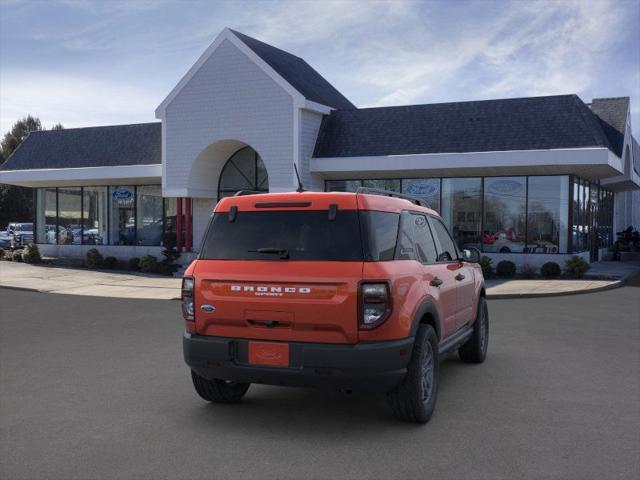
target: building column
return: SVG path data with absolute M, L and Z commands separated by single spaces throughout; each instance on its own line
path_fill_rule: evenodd
M 177 200 L 176 217 L 176 248 L 177 252 L 182 252 L 182 230 L 183 232 L 182 223 L 182 198 L 178 196 Z
M 190 198 L 185 198 L 185 252 L 192 252 L 192 219 L 191 221 L 192 199 Z

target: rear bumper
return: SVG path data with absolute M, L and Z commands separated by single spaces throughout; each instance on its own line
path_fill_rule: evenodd
M 184 359 L 191 369 L 201 376 L 210 379 L 217 378 L 236 382 L 291 386 L 303 386 L 367 392 L 386 392 L 397 386 L 404 378 L 410 357 L 414 339 L 411 337 L 399 340 L 380 342 L 363 343 L 355 345 L 289 342 L 290 367 L 277 367 L 253 365 L 248 363 L 248 340 L 222 337 L 204 336 L 186 332 L 183 336 Z

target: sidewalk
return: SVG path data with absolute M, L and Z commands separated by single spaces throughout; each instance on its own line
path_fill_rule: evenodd
M 181 282 L 180 278 L 162 277 L 138 273 L 97 271 L 74 268 L 32 265 L 2 261 L 0 265 L 0 287 L 24 289 L 49 293 L 125 298 L 150 299 L 179 299 Z M 640 262 L 599 262 L 592 265 L 587 277 L 599 276 L 601 279 L 589 278 L 578 280 L 559 279 L 555 280 L 534 279 L 530 280 L 486 280 L 487 294 L 488 299 L 539 297 L 586 293 L 620 287 L 628 277 L 640 270 Z
M 140 273 L 94 271 L 76 268 L 58 267 L 42 265 L 33 265 L 3 261 L 0 264 L 0 287 L 24 289 L 48 293 L 52 293 L 109 297 L 147 299 L 179 299 L 181 283 L 180 278 L 162 277 Z
M 525 280 L 521 279 L 505 280 L 486 280 L 487 294 L 488 299 L 543 297 L 585 293 L 589 293 L 616 288 L 623 285 L 626 279 L 640 271 L 640 262 L 597 262 L 592 264 L 584 279 L 577 280 L 565 279 L 550 280 L 542 279 Z

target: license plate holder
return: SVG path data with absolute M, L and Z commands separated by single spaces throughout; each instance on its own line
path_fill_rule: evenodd
M 248 363 L 254 365 L 270 366 L 289 367 L 289 343 L 272 342 L 250 341 L 248 343 Z

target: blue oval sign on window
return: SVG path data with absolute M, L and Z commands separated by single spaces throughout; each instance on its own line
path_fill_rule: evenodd
M 418 182 L 409 184 L 406 188 L 406 192 L 411 195 L 420 196 L 432 196 L 438 194 L 438 185 L 433 183 L 419 183 Z
M 134 193 L 129 190 L 125 189 L 117 189 L 112 192 L 112 198 L 115 200 L 128 200 L 132 198 Z
M 514 194 L 520 192 L 522 189 L 522 183 L 518 181 L 505 179 L 506 180 L 499 180 L 491 182 L 489 186 L 489 190 L 493 193 L 500 195 Z

